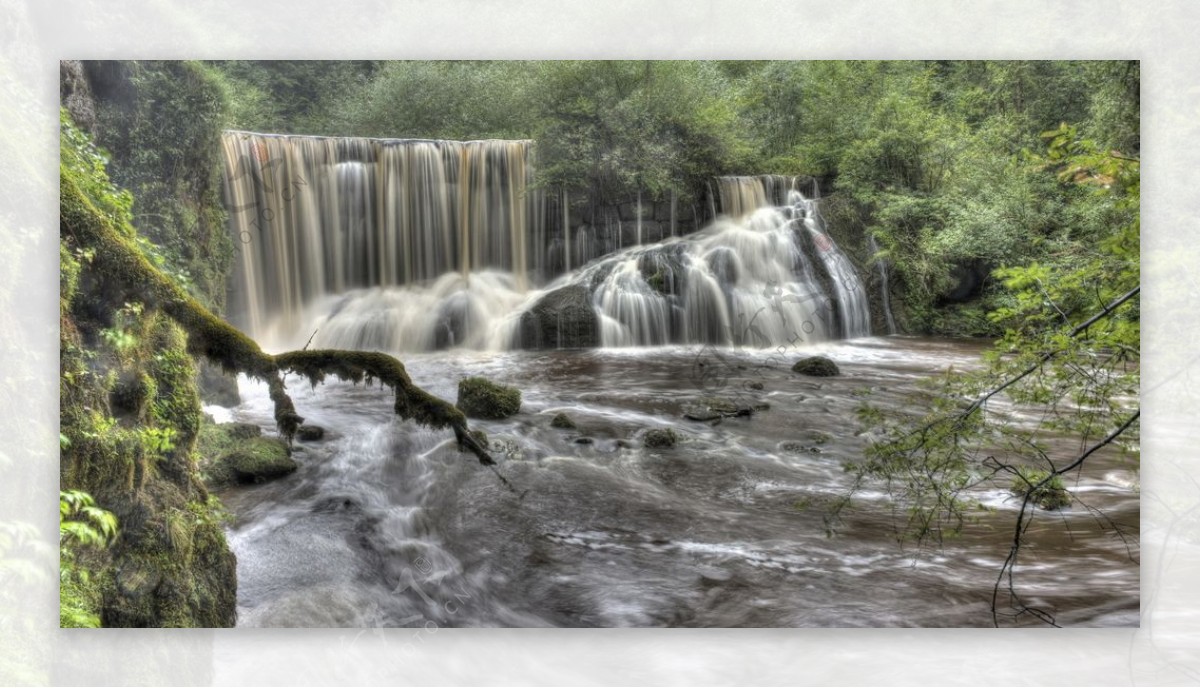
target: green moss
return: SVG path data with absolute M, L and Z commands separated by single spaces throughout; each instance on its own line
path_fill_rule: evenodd
M 576 424 L 566 413 L 557 413 L 551 421 L 551 426 L 556 428 L 565 429 L 576 429 Z
M 104 553 L 85 553 L 61 584 L 61 622 L 66 625 L 218 627 L 234 625 L 236 611 L 236 562 L 224 539 L 216 512 L 198 478 L 192 454 L 201 416 L 193 359 L 187 354 L 188 338 L 162 305 L 185 303 L 186 293 L 150 266 L 134 241 L 136 234 L 128 225 L 128 200 L 109 185 L 98 157 L 66 139 L 63 163 L 60 258 L 64 273 L 60 288 L 60 385 L 61 483 L 65 489 L 90 492 L 98 506 L 112 512 L 120 525 L 120 535 Z M 197 512 L 191 504 L 206 505 Z
M 470 377 L 460 381 L 458 387 L 458 397 L 456 405 L 467 416 L 485 419 L 501 419 L 509 417 L 519 412 L 521 404 L 521 394 L 517 389 L 496 384 L 482 377 Z
M 237 483 L 259 483 L 285 476 L 296 470 L 297 466 L 284 442 L 276 438 L 262 437 L 260 427 L 240 423 L 218 424 L 204 423 L 200 430 L 197 447 L 202 475 L 208 486 L 217 487 Z
M 655 448 L 671 448 L 675 446 L 680 438 L 679 434 L 670 428 L 663 428 L 659 429 L 651 429 L 646 431 L 643 437 L 643 442 L 646 447 Z
M 1056 510 L 1070 505 L 1071 497 L 1064 484 L 1060 475 L 1052 475 L 1047 471 L 1023 467 L 1019 467 L 1009 489 L 1017 496 L 1022 498 L 1029 496 L 1029 500 L 1046 510 Z
M 810 376 L 824 377 L 840 375 L 840 371 L 835 363 L 827 357 L 823 356 L 812 356 L 801 359 L 794 364 L 792 368 L 793 372 Z
M 60 311 L 65 311 L 73 299 L 78 288 L 81 267 L 79 262 L 67 249 L 65 244 L 60 243 Z

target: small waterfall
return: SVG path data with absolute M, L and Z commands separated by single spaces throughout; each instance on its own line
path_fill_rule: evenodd
M 532 141 L 444 141 L 286 136 L 230 131 L 222 135 L 229 223 L 240 248 L 236 282 L 238 315 L 254 335 L 295 331 L 307 306 L 323 296 L 365 286 L 412 285 L 437 279 L 453 271 L 469 282 L 474 271 L 494 268 L 510 272 L 521 288 L 531 265 L 528 236 L 538 236 L 543 215 L 542 195 L 532 189 Z
M 889 334 L 897 334 L 897 329 L 890 305 L 890 296 L 888 268 L 886 259 L 879 256 L 880 251 L 873 234 L 868 231 L 867 236 L 868 248 L 879 273 L 881 302 Z
M 787 190 L 766 188 L 751 178 L 722 178 L 719 182 L 722 207 L 740 214 L 738 219 L 722 216 L 711 226 L 685 238 L 634 248 L 594 263 L 566 283 L 594 287 L 594 303 L 599 315 L 602 346 L 660 345 L 670 343 L 705 343 L 762 347 L 869 335 L 869 315 L 865 293 L 852 265 L 822 228 L 814 203 L 790 188 L 791 205 L 751 208 L 754 203 L 768 203 L 771 194 Z M 804 246 L 810 241 L 817 261 L 811 261 Z M 832 284 L 832 293 L 821 284 Z
M 780 175 L 759 175 L 755 176 L 723 176 L 717 178 L 717 192 L 720 205 L 719 212 L 733 218 L 743 217 L 762 207 L 793 205 L 789 193 L 799 191 L 800 178 Z M 714 207 L 713 212 L 715 216 L 718 209 Z

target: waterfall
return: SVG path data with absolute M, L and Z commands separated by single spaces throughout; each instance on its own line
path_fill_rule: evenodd
M 237 265 L 235 311 L 254 335 L 292 331 L 301 326 L 305 309 L 319 298 L 358 287 L 379 287 L 425 283 L 457 271 L 468 284 L 475 271 L 495 268 L 513 274 L 517 289 L 523 288 L 531 264 L 527 237 L 540 230 L 542 195 L 532 190 L 532 141 L 444 141 L 286 136 L 230 131 L 222 136 L 229 222 L 241 252 Z
M 825 230 L 817 199 L 803 196 L 798 177 L 718 177 L 707 187 L 714 223 L 684 237 L 674 236 L 675 198 L 670 199 L 671 237 L 656 223 L 658 243 L 643 225 L 644 199 L 638 190 L 632 236 L 625 240 L 621 215 L 609 208 L 572 228 L 568 189 L 560 189 L 561 237 L 547 242 L 545 197 L 533 185 L 533 144 L 529 141 L 449 141 L 315 137 L 226 132 L 222 139 L 230 229 L 240 247 L 231 313 L 264 345 L 295 346 L 310 339 L 314 347 L 416 351 L 455 347 L 494 349 L 523 345 L 518 324 L 534 309 L 553 322 L 553 334 L 539 333 L 539 345 L 562 343 L 565 330 L 574 346 L 619 346 L 705 343 L 762 347 L 870 334 L 867 301 L 855 270 Z M 567 312 L 548 311 L 542 300 L 566 285 L 574 288 Z M 566 273 L 540 291 L 530 278 L 540 282 L 565 267 Z M 594 317 L 595 325 L 565 322 L 578 317 Z M 577 333 L 599 333 L 584 344 Z
M 897 330 L 890 305 L 889 279 L 886 260 L 879 256 L 879 249 L 873 234 L 868 231 L 867 236 L 868 248 L 879 273 L 881 302 L 889 334 L 896 334 Z
M 604 346 L 657 345 L 675 342 L 763 347 L 869 335 L 870 327 L 866 294 L 850 262 L 824 230 L 815 201 L 803 197 L 793 181 L 775 186 L 753 177 L 728 177 L 717 180 L 721 206 L 726 211 L 709 227 L 687 237 L 627 250 L 592 264 L 565 283 L 593 288 L 593 301 L 600 320 L 600 343 Z M 771 198 L 786 195 L 788 203 L 772 207 Z

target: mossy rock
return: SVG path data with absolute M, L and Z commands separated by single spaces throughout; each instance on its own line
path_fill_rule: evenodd
M 1044 486 L 1036 487 L 1051 475 L 1046 471 L 1021 467 L 1017 469 L 1018 475 L 1014 477 L 1010 489 L 1017 497 L 1023 498 L 1030 494 L 1030 500 L 1045 510 L 1056 510 L 1070 505 L 1071 499 L 1069 492 L 1065 488 L 1061 476 L 1055 474 Z
M 469 377 L 459 382 L 456 406 L 469 417 L 483 419 L 500 420 L 519 413 L 521 402 L 521 392 L 514 388 L 496 384 L 482 377 Z
M 576 423 L 565 413 L 557 413 L 551 421 L 550 425 L 553 427 L 563 429 L 576 429 L 577 427 Z
M 325 431 L 323 427 L 315 425 L 305 424 L 298 427 L 296 438 L 301 441 L 309 442 L 322 440 L 325 435 Z
M 287 446 L 281 439 L 262 436 L 259 426 L 245 423 L 206 424 L 201 428 L 197 445 L 206 482 L 213 488 L 236 483 L 248 484 L 259 483 L 285 476 L 296 470 L 297 464 L 291 457 Z
M 284 442 L 276 438 L 255 438 L 248 441 L 240 448 L 233 451 L 221 458 L 220 462 L 227 466 L 233 477 L 238 483 L 260 483 L 279 478 L 294 472 L 298 467 L 295 461 L 291 459 L 289 450 Z
M 675 446 L 680 438 L 679 434 L 670 428 L 658 428 L 645 431 L 643 438 L 643 442 L 646 447 L 655 448 L 671 448 Z
M 792 367 L 793 372 L 805 375 L 821 377 L 827 377 L 840 375 L 840 371 L 836 363 L 827 357 L 823 356 L 813 356 L 800 359 Z

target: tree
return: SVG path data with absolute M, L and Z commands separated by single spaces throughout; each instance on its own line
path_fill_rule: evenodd
M 1029 163 L 1077 192 L 1094 194 L 1124 221 L 1104 239 L 1091 244 L 1076 243 L 1069 254 L 1056 256 L 1054 261 L 997 270 L 1008 292 L 1007 304 L 989 315 L 1007 329 L 986 358 L 987 368 L 979 373 L 948 374 L 935 383 L 932 410 L 922 417 L 888 417 L 866 403 L 860 408 L 860 419 L 881 434 L 854 470 L 859 485 L 881 481 L 906 510 L 897 535 L 922 547 L 939 545 L 945 537 L 961 533 L 978 505 L 970 498 L 975 487 L 1000 481 L 1021 498 L 1010 550 L 997 578 L 992 597 L 993 620 L 1029 615 L 1053 625 L 1053 614 L 1024 603 L 1015 582 L 1024 536 L 1041 509 L 1056 508 L 1062 499 L 1088 509 L 1123 538 L 1133 536 L 1066 487 L 1062 478 L 1077 474 L 1098 451 L 1116 448 L 1137 460 L 1140 411 L 1137 406 L 1139 379 L 1139 161 L 1078 136 L 1076 129 L 1065 125 L 1045 134 L 1049 151 Z M 1019 407 L 1039 409 L 1041 419 L 1033 428 L 989 404 L 1003 395 Z M 1043 436 L 1046 429 L 1077 438 L 1079 450 L 1063 459 Z

